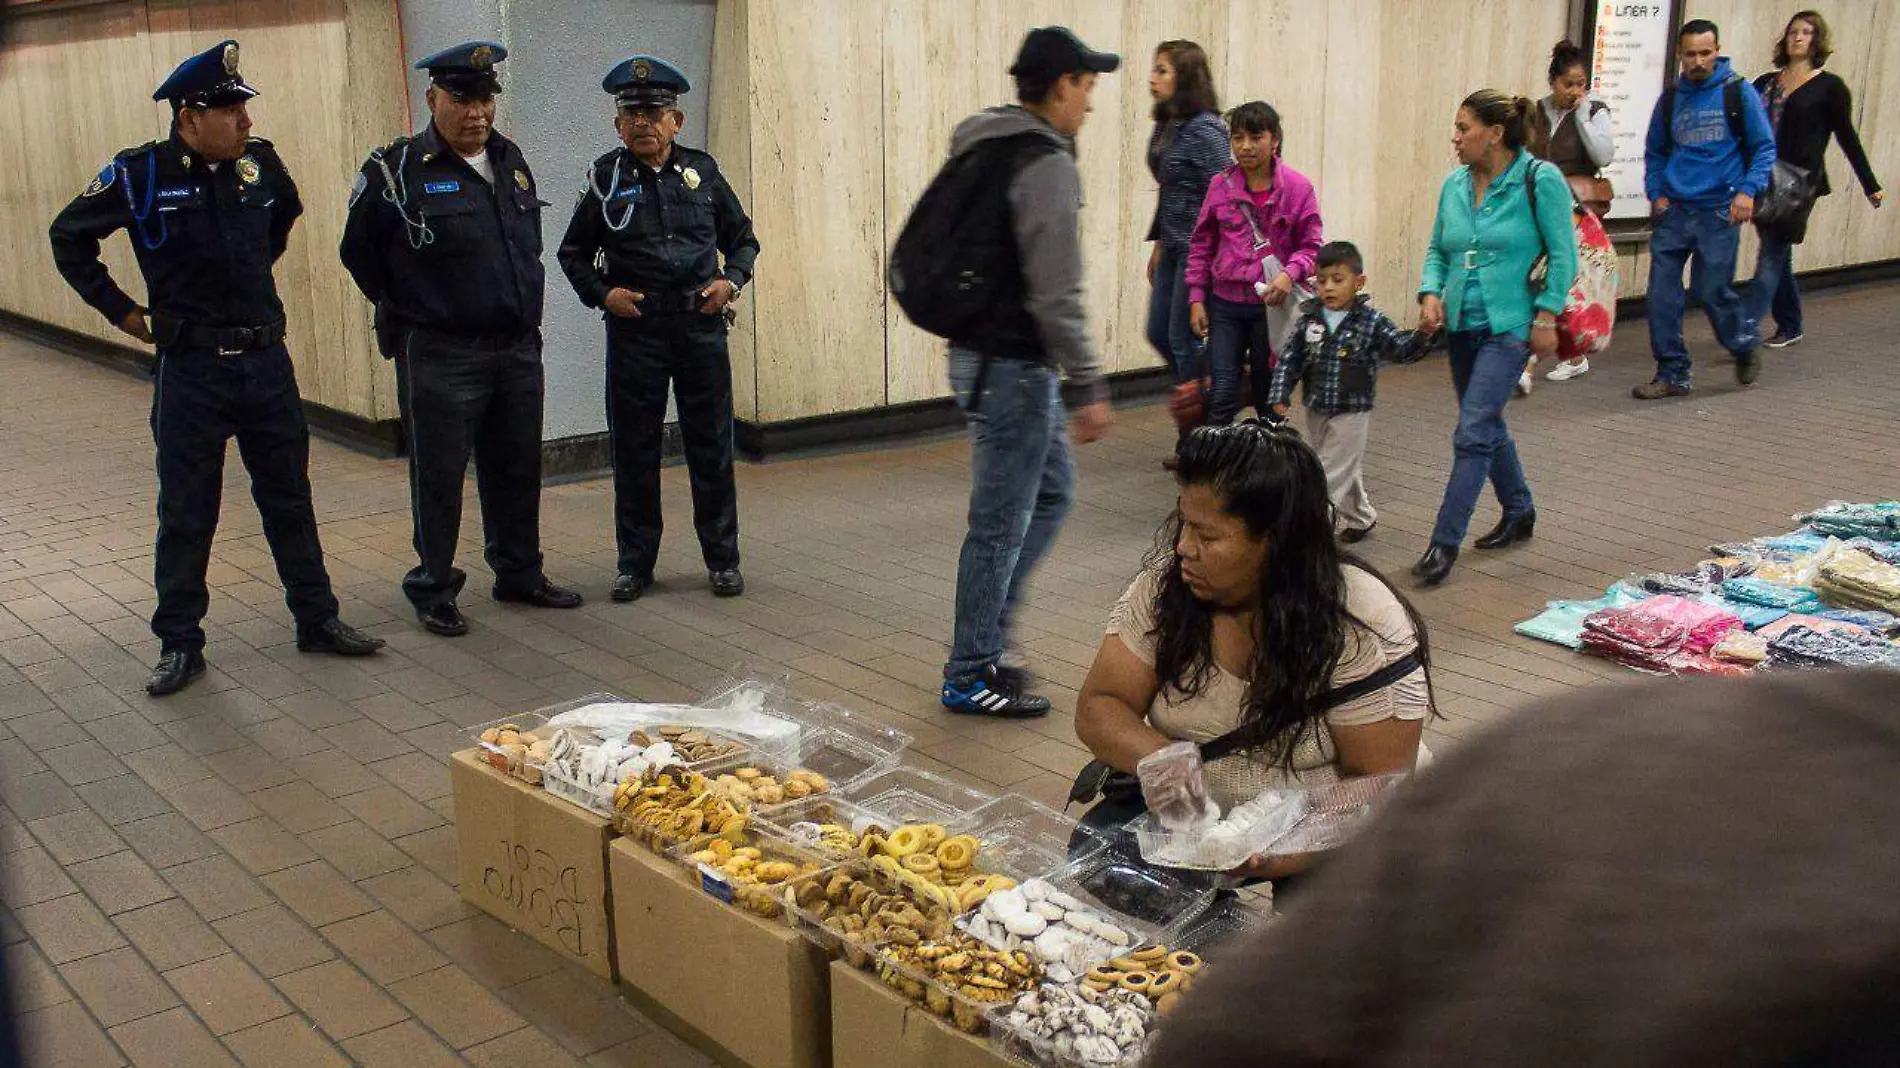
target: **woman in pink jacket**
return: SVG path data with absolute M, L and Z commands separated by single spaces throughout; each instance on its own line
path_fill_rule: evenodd
M 1191 237 L 1186 273 L 1192 329 L 1207 342 L 1206 355 L 1211 381 L 1206 420 L 1212 425 L 1229 425 L 1241 407 L 1240 383 L 1243 366 L 1251 366 L 1256 411 L 1266 410 L 1261 398 L 1270 381 L 1269 350 L 1279 339 L 1268 336 L 1269 308 L 1276 309 L 1272 319 L 1290 321 L 1297 308 L 1296 288 L 1305 288 L 1323 239 L 1323 227 L 1313 183 L 1281 160 L 1282 130 L 1280 115 L 1267 102 L 1253 101 L 1237 107 L 1226 116 L 1235 162 L 1211 182 Z

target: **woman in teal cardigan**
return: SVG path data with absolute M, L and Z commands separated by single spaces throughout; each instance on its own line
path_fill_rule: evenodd
M 1532 101 L 1486 89 L 1468 96 L 1456 115 L 1453 142 L 1462 166 L 1444 181 L 1420 287 L 1421 330 L 1450 329 L 1450 365 L 1460 408 L 1454 439 L 1454 462 L 1429 547 L 1412 571 L 1427 586 L 1442 582 L 1452 570 L 1485 481 L 1489 478 L 1504 510 L 1498 526 L 1475 543 L 1481 549 L 1501 548 L 1532 537 L 1535 515 L 1531 493 L 1502 413 L 1532 352 L 1544 358 L 1557 352 L 1556 316 L 1562 311 L 1577 270 L 1570 191 L 1558 167 L 1538 161 L 1525 148 Z M 1535 261 L 1547 254 L 1548 268 L 1541 287 L 1528 280 Z M 1535 181 L 1534 198 L 1526 184 Z

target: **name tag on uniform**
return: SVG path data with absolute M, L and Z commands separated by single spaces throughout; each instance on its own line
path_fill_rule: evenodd
M 426 182 L 424 186 L 425 193 L 434 194 L 458 192 L 462 186 L 459 180 L 436 180 Z
M 162 187 L 157 190 L 154 196 L 160 210 L 171 210 L 194 199 L 197 190 L 192 186 L 180 186 Z

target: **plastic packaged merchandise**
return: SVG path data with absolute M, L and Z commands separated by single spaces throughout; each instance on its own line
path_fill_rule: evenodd
M 1775 638 L 1770 644 L 1770 655 L 1775 664 L 1801 668 L 1832 667 L 1881 667 L 1900 669 L 1900 647 L 1857 628 L 1823 632 L 1804 626 L 1794 626 Z
M 1307 790 L 1272 788 L 1244 802 L 1214 824 L 1199 829 L 1175 830 L 1163 827 L 1151 812 L 1129 823 L 1144 861 L 1164 867 L 1205 871 L 1227 872 L 1234 870 L 1290 830 L 1306 814 L 1309 798 Z
M 1728 600 L 1780 609 L 1792 612 L 1807 612 L 1822 607 L 1819 599 L 1811 589 L 1792 587 L 1768 581 L 1758 577 L 1744 577 L 1728 580 L 1722 584 L 1722 594 Z
M 1825 602 L 1838 607 L 1889 612 L 1900 611 L 1900 568 L 1857 551 L 1843 554 L 1824 563 L 1815 582 L 1817 591 Z
M 1900 541 L 1900 502 L 1853 503 L 1836 501 L 1810 512 L 1795 516 L 1796 521 L 1805 523 L 1818 532 L 1841 537 L 1866 537 L 1880 541 Z
M 1177 832 L 1196 832 L 1212 827 L 1222 818 L 1220 807 L 1208 796 L 1199 744 L 1191 741 L 1176 741 L 1145 756 L 1137 764 L 1137 775 L 1148 810 L 1166 830 Z
M 1563 645 L 1573 649 L 1581 647 L 1586 618 L 1592 613 L 1604 609 L 1627 607 L 1644 599 L 1645 595 L 1624 584 L 1617 584 L 1602 597 L 1592 600 L 1555 600 L 1548 602 L 1545 611 L 1516 625 L 1515 632 L 1527 637 Z

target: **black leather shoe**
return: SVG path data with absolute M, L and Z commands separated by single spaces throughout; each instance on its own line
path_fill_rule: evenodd
M 610 596 L 613 601 L 624 603 L 638 600 L 653 584 L 651 577 L 645 577 L 628 574 L 619 574 L 612 585 Z
M 467 635 L 469 628 L 467 621 L 453 602 L 417 609 L 418 620 L 425 629 L 434 634 L 453 637 Z
M 1362 528 L 1346 528 L 1339 533 L 1338 540 L 1345 544 L 1357 544 L 1367 539 L 1373 532 L 1377 526 L 1376 522 Z
M 178 692 L 205 673 L 206 663 L 200 651 L 176 649 L 164 652 L 149 678 L 146 687 L 147 693 L 157 698 Z
M 1433 586 L 1440 584 L 1451 572 L 1458 555 L 1458 549 L 1433 543 L 1412 569 L 1412 574 L 1419 579 L 1422 585 Z
M 298 627 L 297 646 L 299 651 L 310 653 L 330 653 L 342 656 L 367 656 L 375 653 L 385 646 L 385 640 L 364 633 L 344 623 L 338 618 L 333 617 L 321 624 L 308 628 Z
M 580 607 L 584 602 L 583 596 L 577 592 L 559 587 L 544 579 L 537 588 L 521 593 L 509 593 L 499 587 L 493 588 L 492 595 L 496 601 L 530 604 L 537 607 L 555 609 L 570 609 Z
M 735 597 L 743 594 L 745 587 L 742 573 L 736 568 L 714 571 L 709 573 L 710 586 L 715 596 L 724 597 Z
M 1504 548 L 1516 542 L 1532 540 L 1535 521 L 1535 513 L 1531 512 L 1514 518 L 1504 517 L 1491 532 L 1476 540 L 1475 545 L 1478 549 L 1489 550 Z

